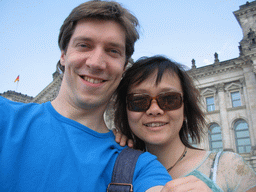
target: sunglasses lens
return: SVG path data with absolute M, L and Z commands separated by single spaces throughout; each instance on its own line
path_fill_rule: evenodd
M 173 92 L 170 92 L 162 94 L 157 97 L 157 101 L 160 108 L 164 110 L 172 110 L 179 109 L 182 105 L 182 97 L 180 93 Z
M 156 97 L 154 98 L 156 99 L 159 106 L 162 110 L 166 110 L 166 111 L 178 109 L 182 106 L 182 97 L 180 93 L 174 92 L 169 92 L 160 94 Z M 128 110 L 133 111 L 140 112 L 144 112 L 148 110 L 151 104 L 151 100 L 154 99 L 148 95 L 140 94 L 129 94 L 127 97 L 127 104 Z
M 137 95 L 131 94 L 127 96 L 127 106 L 130 111 L 142 112 L 146 111 L 149 107 L 150 103 L 150 97 L 146 95 L 139 95 L 139 94 Z

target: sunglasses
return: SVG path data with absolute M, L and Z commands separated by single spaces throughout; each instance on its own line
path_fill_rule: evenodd
M 167 111 L 179 109 L 182 105 L 183 99 L 181 93 L 175 92 L 163 92 L 165 93 L 160 93 L 160 94 L 154 97 L 152 97 L 147 94 L 140 94 L 132 93 L 127 95 L 127 106 L 128 110 L 138 112 L 145 112 L 149 109 L 151 105 L 151 101 L 154 99 L 156 100 L 159 107 L 163 110 Z

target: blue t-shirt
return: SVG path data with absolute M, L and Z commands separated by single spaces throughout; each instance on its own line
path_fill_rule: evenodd
M 38 192 L 59 191 L 63 192 L 86 191 L 106 191 L 108 185 L 111 181 L 112 173 L 116 158 L 123 148 L 116 143 L 112 131 L 105 133 L 98 133 L 88 128 L 77 122 L 60 115 L 52 106 L 50 102 L 39 104 L 32 103 L 28 104 L 12 102 L 0 96 L 0 191 L 15 191 Z M 135 168 L 133 185 L 135 191 L 144 191 L 154 186 L 163 185 L 172 179 L 165 169 L 156 159 L 156 157 L 148 153 L 143 153 L 139 158 Z

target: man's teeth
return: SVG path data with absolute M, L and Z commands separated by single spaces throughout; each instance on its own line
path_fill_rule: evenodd
M 91 83 L 97 84 L 98 83 L 102 83 L 103 81 L 104 80 L 95 79 L 87 77 L 84 77 L 84 81 L 85 80 Z
M 150 124 L 145 124 L 145 126 L 150 127 L 158 127 L 168 124 L 166 123 L 148 123 Z

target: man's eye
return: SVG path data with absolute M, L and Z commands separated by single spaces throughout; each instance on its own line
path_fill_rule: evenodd
M 121 52 L 117 49 L 108 49 L 108 51 L 111 55 L 116 56 L 121 55 Z
M 88 44 L 79 44 L 80 47 L 84 47 L 84 48 L 89 46 L 86 45 Z
M 113 53 L 119 53 L 117 50 L 113 49 L 110 51 Z

